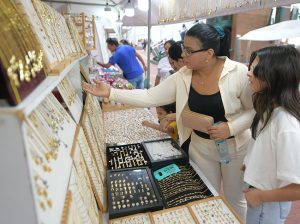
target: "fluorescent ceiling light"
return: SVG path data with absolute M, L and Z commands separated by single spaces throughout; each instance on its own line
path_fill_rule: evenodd
M 139 10 L 144 11 L 148 11 L 149 5 L 149 1 L 147 0 L 138 0 L 138 6 Z
M 125 11 L 125 15 L 128 17 L 133 17 L 135 14 L 135 12 L 133 8 L 126 8 Z
M 128 2 L 125 7 L 125 15 L 128 17 L 133 17 L 135 14 L 134 8 L 133 5 L 132 5 L 130 0 L 128 0 Z

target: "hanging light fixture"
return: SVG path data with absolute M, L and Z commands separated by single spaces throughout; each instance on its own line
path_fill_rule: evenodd
M 135 13 L 134 8 L 130 0 L 128 0 L 128 2 L 125 8 L 125 15 L 128 17 L 133 17 Z
M 112 8 L 108 5 L 108 1 L 106 1 L 106 5 L 104 9 L 104 13 L 103 17 L 109 19 L 111 19 L 113 15 Z
M 111 8 L 108 4 L 108 0 L 106 1 L 106 5 L 104 9 L 105 12 L 111 12 Z

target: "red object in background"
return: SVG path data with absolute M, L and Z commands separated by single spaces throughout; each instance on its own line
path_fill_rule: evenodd
M 52 91 L 53 94 L 60 103 L 64 103 L 64 101 L 59 91 L 57 90 L 59 89 L 56 89 Z

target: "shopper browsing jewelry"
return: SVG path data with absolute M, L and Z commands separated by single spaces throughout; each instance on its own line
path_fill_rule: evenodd
M 108 68 L 116 64 L 122 69 L 124 78 L 130 82 L 134 87 L 135 88 L 140 89 L 144 89 L 144 74 L 143 74 L 147 69 L 147 67 L 142 57 L 132 46 L 128 45 L 119 45 L 119 44 L 116 38 L 107 38 L 106 42 L 108 48 L 113 55 L 110 58 L 108 63 L 104 63 L 98 62 L 96 63 L 103 67 Z M 141 66 L 138 61 L 139 60 L 143 66 L 143 69 Z
M 154 107 L 169 104 L 176 101 L 176 118 L 180 143 L 185 142 L 191 134 L 191 142 L 189 148 L 189 156 L 199 167 L 215 189 L 220 192 L 222 183 L 224 193 L 229 202 L 237 212 L 242 219 L 245 219 L 246 213 L 246 202 L 242 191 L 243 185 L 243 172 L 240 170 L 251 134 L 249 129 L 254 113 L 251 97 L 252 93 L 248 85 L 247 72 L 247 67 L 240 63 L 233 61 L 226 57 L 221 57 L 228 54 L 227 35 L 221 28 L 217 29 L 210 25 L 204 24 L 197 24 L 187 31 L 182 48 L 183 48 L 183 59 L 186 66 L 167 78 L 164 82 L 154 87 L 147 90 L 135 90 L 131 91 L 114 89 L 101 82 L 97 82 L 94 85 L 86 83 L 82 84 L 84 90 L 98 96 L 104 96 L 116 101 L 141 107 Z M 182 112 L 188 108 L 192 111 L 203 115 L 203 117 L 213 117 L 214 122 L 221 122 L 216 126 L 209 126 L 202 132 L 195 130 L 184 125 L 182 119 Z M 220 158 L 216 147 L 215 140 L 226 140 L 231 158 L 231 162 L 227 165 L 220 163 Z
M 300 159 L 300 95 L 299 91 L 300 75 L 300 55 L 294 47 L 290 46 L 278 46 L 274 47 L 269 47 L 253 52 L 250 59 L 249 70 L 248 75 L 251 87 L 254 92 L 253 102 L 256 113 L 251 128 L 253 137 L 245 161 L 245 172 L 244 179 L 251 187 L 244 192 L 248 203 L 247 218 L 247 224 L 265 223 L 266 224 L 275 224 L 284 223 L 289 213 L 291 206 L 291 201 L 300 200 L 300 167 L 299 163 Z

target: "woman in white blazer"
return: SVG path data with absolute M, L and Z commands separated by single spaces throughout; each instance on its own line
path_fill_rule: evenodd
M 140 107 L 155 107 L 176 102 L 176 120 L 178 127 L 178 132 L 181 145 L 191 136 L 191 142 L 189 148 L 189 156 L 200 168 L 217 191 L 221 192 L 221 185 L 227 199 L 242 219 L 245 219 L 246 213 L 246 204 L 243 192 L 243 174 L 241 168 L 248 142 L 251 136 L 249 129 L 254 113 L 251 97 L 252 93 L 248 85 L 247 72 L 247 67 L 240 63 L 231 60 L 227 57 L 229 48 L 228 43 L 228 36 L 221 27 L 216 28 L 206 24 L 196 24 L 187 31 L 182 47 L 185 66 L 169 77 L 159 85 L 147 90 L 126 90 L 114 89 L 103 83 L 99 82 L 95 85 L 84 83 L 82 85 L 84 90 L 94 95 L 107 97 L 115 101 Z M 194 112 L 212 116 L 215 122 L 219 122 L 219 125 L 210 127 L 205 134 L 185 126 L 182 121 L 182 113 L 185 107 Z M 230 164 L 221 164 L 215 141 L 223 139 L 226 140 L 231 158 Z

